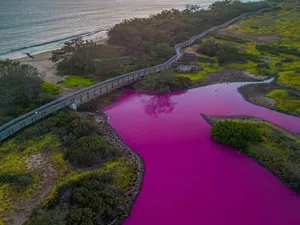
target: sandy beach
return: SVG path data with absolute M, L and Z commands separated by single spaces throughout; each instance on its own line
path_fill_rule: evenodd
M 64 78 L 58 75 L 56 75 L 56 64 L 50 60 L 49 59 L 51 56 L 51 51 L 46 51 L 48 52 L 42 52 L 32 56 L 35 58 L 31 58 L 27 56 L 22 58 L 16 59 L 16 60 L 21 62 L 22 63 L 31 65 L 37 68 L 40 72 L 44 73 L 44 79 L 46 82 L 55 83 L 56 83 L 64 79 Z
M 28 56 L 16 59 L 15 60 L 20 62 L 24 64 L 28 64 L 33 66 L 37 68 L 40 72 L 44 73 L 44 77 L 43 79 L 47 82 L 53 83 L 55 84 L 62 80 L 66 78 L 67 76 L 62 77 L 62 76 L 57 75 L 56 67 L 56 63 L 55 63 L 50 60 L 51 54 L 52 56 L 52 51 L 47 51 L 40 53 L 36 54 L 32 54 L 33 58 L 28 57 Z M 108 37 L 106 36 L 99 39 L 94 39 L 95 44 L 107 44 Z

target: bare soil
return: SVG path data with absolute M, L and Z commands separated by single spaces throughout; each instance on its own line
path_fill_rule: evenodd
M 232 31 L 223 31 L 223 30 L 219 32 L 222 34 L 229 35 L 237 37 L 248 40 L 252 42 L 258 43 L 261 44 L 267 44 L 276 43 L 280 42 L 281 38 L 281 35 L 277 34 L 264 34 L 248 33 L 244 33 Z
M 257 77 L 249 75 L 248 73 L 242 70 L 229 68 L 227 67 L 223 67 L 223 70 L 219 72 L 214 73 L 210 73 L 206 75 L 206 79 L 201 81 L 196 82 L 193 86 L 193 88 L 196 87 L 200 87 L 218 83 L 231 82 L 249 82 L 267 79 L 267 77 Z
M 26 166 L 34 171 L 38 174 L 40 179 L 39 182 L 38 187 L 35 193 L 29 198 L 24 199 L 13 202 L 16 208 L 13 216 L 11 220 L 6 224 L 11 225 L 20 225 L 24 224 L 25 220 L 30 216 L 36 206 L 42 202 L 46 198 L 53 188 L 56 182 L 56 170 L 52 166 L 50 162 L 50 153 L 42 152 L 43 153 L 33 154 L 28 157 L 26 161 Z
M 300 92 L 292 89 L 287 88 L 275 83 L 275 81 L 271 82 L 273 83 L 264 84 L 266 83 L 258 84 L 253 84 L 245 85 L 239 88 L 238 90 L 245 100 L 253 104 L 255 104 L 264 107 L 269 108 L 276 111 L 282 112 L 283 111 L 278 110 L 276 107 L 277 102 L 273 99 L 266 97 L 267 94 L 272 91 L 278 89 L 284 89 L 288 91 L 291 95 L 300 97 Z M 299 115 L 291 113 L 289 113 L 290 114 L 299 117 Z M 284 112 L 282 113 L 284 113 L 288 114 L 288 113 Z
M 47 52 L 40 53 L 32 56 L 34 57 L 33 59 L 29 57 L 28 56 L 23 58 L 17 59 L 16 60 L 21 62 L 23 64 L 27 64 L 32 65 L 32 66 L 37 68 L 38 70 L 44 74 L 44 78 L 43 76 L 44 81 L 48 82 L 53 83 L 55 84 L 64 79 L 63 77 L 56 75 L 56 64 L 49 59 L 51 57 L 52 53 L 51 51 L 47 51 Z

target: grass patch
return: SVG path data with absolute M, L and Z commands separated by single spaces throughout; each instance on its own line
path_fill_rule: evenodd
M 62 89 L 58 86 L 54 84 L 48 82 L 44 82 L 41 84 L 41 88 L 45 91 L 51 94 L 59 94 L 61 90 Z
M 299 69 L 300 61 L 299 53 L 300 43 L 299 41 L 300 37 L 300 32 L 294 32 L 300 29 L 300 12 L 294 9 L 288 10 L 281 10 L 273 12 L 269 12 L 254 16 L 246 19 L 241 22 L 239 28 L 235 29 L 236 32 L 245 33 L 250 33 L 252 36 L 257 35 L 259 40 L 259 35 L 269 35 L 272 40 L 272 35 L 277 35 L 275 40 L 278 40 L 278 36 L 281 38 L 280 42 L 267 45 L 257 44 L 252 42 L 242 43 L 235 43 L 247 54 L 252 55 L 246 63 L 240 63 L 232 66 L 235 68 L 240 68 L 257 75 L 277 76 L 278 73 L 292 71 Z M 262 68 L 262 64 L 268 64 L 270 68 Z M 255 61 L 255 57 L 261 61 L 262 62 Z M 249 61 L 253 61 L 250 64 Z M 257 65 L 253 64 L 257 62 Z
M 60 82 L 60 83 L 64 85 L 65 87 L 70 88 L 78 86 L 88 86 L 92 85 L 96 83 L 96 81 L 91 78 L 83 76 L 69 76 L 64 80 Z
M 200 64 L 202 67 L 200 71 L 195 71 L 188 73 L 176 73 L 176 76 L 179 77 L 183 77 L 188 78 L 193 81 L 196 82 L 196 81 L 200 81 L 205 79 L 207 74 L 211 73 L 220 72 L 222 69 L 218 63 L 203 63 L 201 62 Z
M 268 169 L 290 187 L 298 193 L 300 193 L 300 140 L 295 138 L 283 130 L 265 122 L 226 121 L 217 122 L 212 129 L 212 135 L 218 142 L 229 144 L 235 147 L 240 146 L 236 143 L 243 143 L 238 149 L 250 157 L 256 160 L 260 164 Z M 254 138 L 249 134 L 255 134 Z M 244 142 L 246 143 L 246 147 L 245 147 Z M 236 138 L 240 137 L 240 139 Z
M 300 98 L 298 97 L 291 96 L 286 90 L 274 90 L 267 94 L 267 97 L 274 99 L 277 102 L 276 107 L 278 110 L 288 113 L 292 113 L 298 115 L 300 115 Z
M 278 79 L 280 83 L 296 89 L 300 89 L 300 73 L 298 73 L 295 71 L 288 71 L 286 72 L 280 72 L 279 75 L 279 79 Z
M 32 170 L 27 168 L 25 162 L 29 155 L 38 153 L 47 147 L 47 148 L 51 148 L 57 146 L 57 142 L 58 140 L 55 136 L 50 134 L 45 134 L 47 135 L 42 135 L 38 138 L 34 140 L 29 139 L 21 142 L 15 138 L 2 143 L 0 146 L 0 224 L 5 222 L 4 221 L 12 215 L 14 208 L 13 201 L 30 197 L 36 190 L 39 183 L 39 176 Z

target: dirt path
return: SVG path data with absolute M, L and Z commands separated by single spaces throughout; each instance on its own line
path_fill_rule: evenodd
M 39 153 L 37 154 L 32 154 L 27 158 L 26 163 L 27 168 L 31 169 L 37 173 L 38 173 L 40 179 L 38 187 L 35 193 L 29 198 L 21 200 L 14 202 L 16 209 L 12 218 L 7 224 L 10 225 L 20 225 L 24 224 L 25 220 L 30 216 L 36 206 L 44 200 L 53 188 L 56 182 L 56 171 L 51 164 L 49 159 L 50 157 L 50 153 Z

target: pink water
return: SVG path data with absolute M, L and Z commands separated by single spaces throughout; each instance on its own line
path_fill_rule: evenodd
M 182 92 L 154 95 L 140 94 L 130 90 L 104 111 L 111 117 L 110 122 L 113 127 L 129 146 L 141 155 L 145 163 L 145 175 L 141 191 L 133 207 L 131 216 L 122 225 L 300 225 L 300 196 L 298 196 L 267 170 L 255 163 L 255 161 L 240 153 L 236 150 L 216 143 L 210 138 L 210 126 L 201 118 L 200 113 L 211 115 L 249 115 L 259 117 L 277 124 L 292 131 L 300 131 L 300 118 L 286 115 L 253 105 L 245 101 L 236 90 L 240 83 L 214 85 Z

